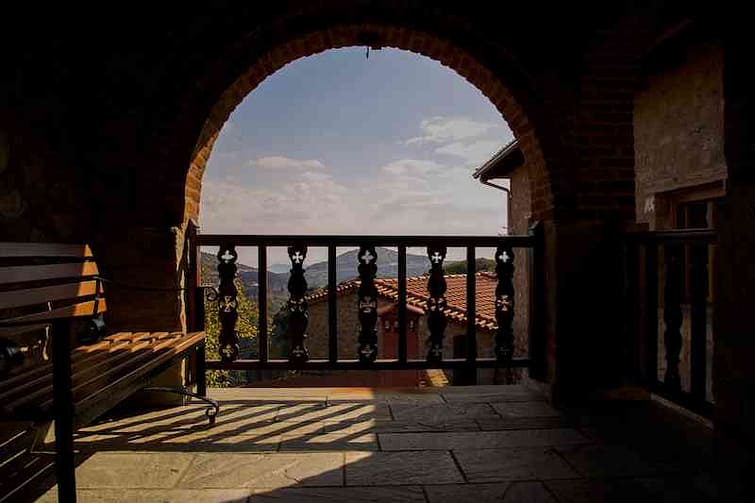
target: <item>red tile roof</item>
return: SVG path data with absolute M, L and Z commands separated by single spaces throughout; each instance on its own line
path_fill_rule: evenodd
M 481 272 L 476 274 L 476 327 L 494 331 L 497 327 L 495 319 L 495 291 L 497 279 L 494 273 Z M 461 274 L 445 275 L 447 286 L 446 296 L 447 308 L 444 312 L 448 320 L 460 323 L 466 323 L 466 274 Z M 427 288 L 428 276 L 407 277 L 407 305 L 424 310 L 428 299 Z M 379 278 L 374 281 L 379 295 L 394 302 L 398 301 L 398 283 L 396 278 Z M 354 292 L 359 288 L 359 280 L 350 280 L 337 285 L 337 295 L 339 296 Z M 309 304 L 327 300 L 327 289 L 320 289 L 306 296 Z

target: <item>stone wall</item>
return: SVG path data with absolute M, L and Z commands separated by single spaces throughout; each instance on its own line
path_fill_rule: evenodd
M 670 228 L 670 213 L 668 192 L 722 180 L 727 177 L 723 136 L 724 121 L 723 106 L 723 55 L 721 45 L 715 42 L 701 42 L 679 50 L 679 56 L 661 70 L 656 70 L 645 77 L 643 86 L 635 95 L 634 125 L 636 164 L 636 201 L 637 221 L 648 225 L 650 229 Z
M 527 350 L 529 337 L 530 325 L 529 315 L 530 311 L 530 270 L 530 252 L 526 249 L 516 249 L 514 264 L 515 312 L 513 325 L 515 340 L 515 349 L 523 355 L 529 354 Z M 511 207 L 510 216 L 512 221 L 508 224 L 511 233 L 515 235 L 522 235 L 527 234 L 532 218 L 531 194 L 530 178 L 528 168 L 526 164 L 516 169 L 512 174 L 510 181 L 511 197 L 510 201 Z
M 338 297 L 338 337 L 339 359 L 356 359 L 357 341 L 360 327 L 356 308 L 358 296 L 354 293 Z M 319 301 L 309 306 L 308 345 L 311 359 L 317 359 L 328 358 L 328 332 L 327 301 Z M 444 336 L 444 358 L 453 358 L 454 348 L 453 343 L 454 337 L 460 335 L 465 337 L 466 331 L 466 326 L 455 322 L 449 322 Z M 489 358 L 493 357 L 495 331 L 482 329 L 478 329 L 477 333 L 478 351 L 478 356 L 482 358 Z M 419 358 L 424 358 L 426 354 L 426 342 L 429 336 L 426 317 L 422 315 L 418 319 L 417 346 L 419 350 Z M 515 332 L 515 356 L 526 356 L 527 352 L 526 331 L 523 335 Z M 382 325 L 378 322 L 378 341 L 380 346 L 384 338 Z M 379 302 L 379 310 L 393 303 L 381 298 Z

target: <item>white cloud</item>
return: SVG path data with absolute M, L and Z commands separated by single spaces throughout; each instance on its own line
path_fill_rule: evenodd
M 422 135 L 411 138 L 403 143 L 406 145 L 439 144 L 461 140 L 478 138 L 486 135 L 495 129 L 500 128 L 500 126 L 492 123 L 483 122 L 459 117 L 441 117 L 437 116 L 422 121 L 420 125 L 422 131 Z
M 311 159 L 309 160 L 302 160 L 281 156 L 270 156 L 266 157 L 262 157 L 249 161 L 249 165 L 254 168 L 269 170 L 295 170 L 299 169 L 301 170 L 324 169 L 325 165 L 320 161 Z
M 428 160 L 404 159 L 391 162 L 379 168 L 379 172 L 386 175 L 401 176 L 399 175 L 421 176 L 425 176 L 443 169 L 443 166 L 434 161 Z
M 455 157 L 467 168 L 481 164 L 491 157 L 499 149 L 513 138 L 512 133 L 505 124 L 497 124 L 460 117 L 432 117 L 421 122 L 420 126 L 422 135 L 414 137 L 402 142 L 404 146 L 430 147 L 432 154 Z
M 466 164 L 471 165 L 475 165 L 482 164 L 493 156 L 502 146 L 501 142 L 496 140 L 478 140 L 471 142 L 454 142 L 443 145 L 433 151 L 438 154 L 449 155 L 463 159 Z

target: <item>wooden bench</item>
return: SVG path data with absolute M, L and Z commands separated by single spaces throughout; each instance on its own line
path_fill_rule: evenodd
M 97 265 L 89 247 L 85 245 L 28 243 L 0 243 L 0 408 L 0 421 L 28 421 L 37 426 L 48 424 L 53 418 L 55 427 L 55 462 L 59 499 L 63 501 L 75 501 L 73 434 L 75 428 L 86 425 L 138 390 L 173 391 L 198 398 L 208 403 L 207 415 L 212 425 L 219 405 L 203 396 L 206 392 L 204 377 L 205 332 L 131 332 L 105 333 L 104 316 L 107 306 Z M 183 389 L 148 388 L 150 380 L 192 352 L 197 352 L 197 395 Z M 51 347 L 51 358 L 44 357 L 49 351 L 48 340 Z M 83 336 L 85 344 L 78 344 Z

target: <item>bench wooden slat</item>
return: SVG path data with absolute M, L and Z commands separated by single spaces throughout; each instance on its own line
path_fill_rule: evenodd
M 45 321 L 51 321 L 60 319 L 80 317 L 91 317 L 98 314 L 106 312 L 107 308 L 105 299 L 98 299 L 79 303 L 54 309 L 49 311 L 5 319 L 0 323 L 8 325 Z
M 51 361 L 42 361 L 35 365 L 16 369 L 11 369 L 10 374 L 0 381 L 0 389 L 16 386 L 28 379 L 33 379 L 36 375 L 43 374 L 49 374 L 49 378 L 52 379 L 51 372 Z M 73 350 L 72 355 L 72 368 L 88 361 L 88 360 L 97 356 L 106 356 L 100 350 L 104 349 L 114 348 L 112 336 L 122 336 L 124 332 L 120 332 L 106 337 L 100 341 L 90 345 L 80 346 Z M 0 334 L 3 331 L 17 331 L 22 332 L 33 327 L 41 328 L 50 324 L 41 324 L 39 325 L 34 325 L 15 327 L 7 327 L 0 329 Z M 0 391 L 0 399 L 4 395 Z M 134 334 L 131 331 L 127 334 Z
M 96 368 L 100 363 L 109 359 L 118 359 L 123 354 L 127 355 L 131 351 L 146 347 L 150 341 L 145 339 L 154 338 L 155 334 L 147 332 L 121 332 L 105 338 L 101 341 L 88 346 L 82 346 L 73 351 L 72 358 L 72 372 L 74 376 L 86 369 Z M 46 393 L 52 393 L 52 383 L 51 362 L 46 362 L 42 365 L 38 365 L 28 368 L 9 378 L 0 381 L 0 403 L 8 403 L 20 395 L 25 396 L 41 390 Z
M 58 280 L 95 276 L 99 273 L 96 263 L 92 261 L 85 262 L 53 264 L 31 265 L 0 267 L 0 285 L 15 283 L 22 283 L 35 281 Z
M 118 396 L 122 394 L 127 394 L 133 390 L 128 390 L 128 386 L 138 382 L 141 376 L 152 374 L 154 371 L 180 355 L 186 352 L 196 345 L 202 343 L 205 338 L 205 332 L 192 332 L 183 335 L 174 346 L 151 359 L 145 364 L 127 374 L 109 382 L 94 393 L 88 395 L 83 399 L 76 402 L 77 409 L 82 415 L 86 415 L 88 409 L 94 406 L 98 402 L 102 403 L 106 401 L 101 396 Z
M 0 309 L 2 309 L 43 304 L 49 301 L 53 302 L 93 296 L 96 294 L 102 294 L 103 290 L 100 282 L 93 280 L 79 282 L 45 287 L 0 292 Z
M 43 258 L 88 258 L 92 257 L 92 251 L 88 245 L 80 244 L 44 243 L 14 242 L 0 242 L 0 258 L 36 257 Z
M 133 355 L 121 363 L 85 382 L 74 382 L 74 399 L 78 407 L 80 402 L 97 401 L 96 396 L 123 379 L 128 379 L 136 374 L 145 375 L 150 375 L 153 370 L 175 356 L 182 353 L 205 338 L 202 331 L 188 334 L 180 333 L 170 333 L 168 337 L 164 337 L 156 341 L 148 348 Z M 52 406 L 52 395 L 40 405 L 41 410 L 50 410 Z
M 114 351 L 102 351 L 108 353 L 106 358 L 102 358 L 93 364 L 91 363 L 82 368 L 80 365 L 73 369 L 74 394 L 80 389 L 90 383 L 107 376 L 114 370 L 123 368 L 133 362 L 141 361 L 147 355 L 154 351 L 154 348 L 164 344 L 164 340 L 169 338 L 169 333 L 146 333 L 147 338 L 134 343 L 117 344 Z M 53 389 L 51 375 L 36 379 L 32 385 L 26 383 L 12 390 L 6 391 L 9 396 L 10 401 L 6 401 L 3 405 L 3 410 L 8 414 L 12 414 L 14 410 L 23 409 L 27 404 L 37 402 L 40 398 L 51 397 Z

